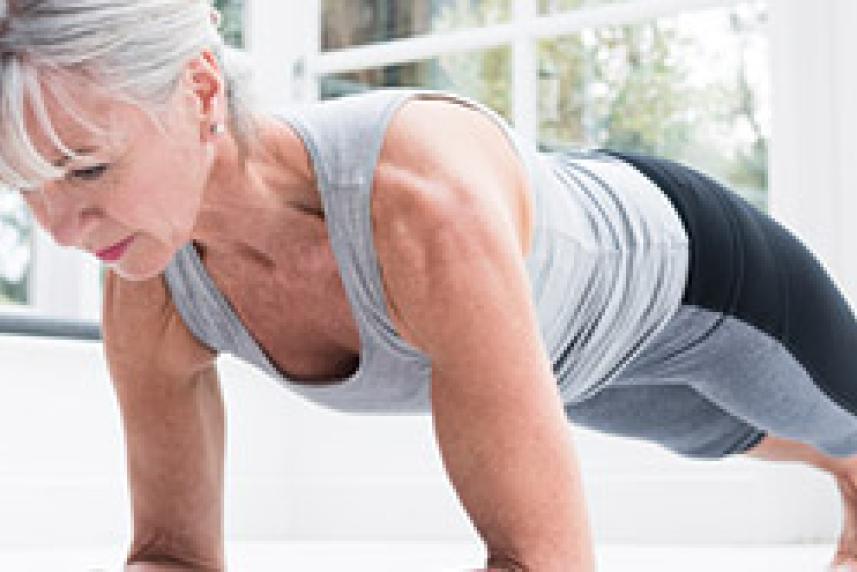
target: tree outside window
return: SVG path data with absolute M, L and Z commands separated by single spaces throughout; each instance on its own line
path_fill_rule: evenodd
M 685 162 L 717 177 L 761 209 L 766 209 L 768 150 L 770 131 L 769 74 L 767 36 L 767 2 L 748 2 L 731 7 L 697 10 L 640 24 L 606 27 L 537 42 L 538 72 L 539 146 L 544 150 L 586 147 L 603 147 L 651 154 Z M 328 0 L 322 21 L 323 46 L 334 48 L 403 36 L 408 31 L 451 31 L 497 23 L 509 17 L 509 0 L 424 0 L 404 3 L 378 0 Z M 475 98 L 510 120 L 512 101 L 511 46 L 488 50 L 449 54 L 423 61 L 336 74 L 321 79 L 323 99 L 383 86 L 419 86 L 453 91 Z M 630 3 L 630 0 L 540 0 L 537 7 L 541 16 L 597 5 Z
M 244 33 L 244 19 L 243 15 L 244 7 L 244 0 L 214 0 L 214 5 L 222 13 L 222 21 L 220 29 L 225 41 L 234 47 L 243 48 L 245 40 Z

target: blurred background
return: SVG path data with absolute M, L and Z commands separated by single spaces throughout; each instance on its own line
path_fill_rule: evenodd
M 600 146 L 651 153 L 684 160 L 724 179 L 762 210 L 768 207 L 768 158 L 771 135 L 771 56 L 767 2 L 644 2 L 625 0 L 322 0 L 301 4 L 267 2 L 265 7 L 253 6 L 253 0 L 216 0 L 224 15 L 223 34 L 233 46 L 252 49 L 259 59 L 276 58 L 264 67 L 278 67 L 270 77 L 292 85 L 265 93 L 273 104 L 299 100 L 328 99 L 381 86 L 418 86 L 455 91 L 486 103 L 547 150 L 571 146 Z M 14 196 L 3 196 L 0 205 L 0 303 L 35 307 L 50 312 L 96 317 L 99 297 L 91 284 L 81 284 L 71 292 L 65 279 L 61 302 L 41 274 L 40 258 L 51 256 L 50 247 L 34 235 L 26 211 Z M 252 10 L 257 9 L 259 21 L 277 21 L 261 14 L 303 24 L 281 35 L 281 26 L 253 33 Z M 95 280 L 92 267 L 77 280 Z M 302 53 L 295 53 L 294 43 L 303 43 Z
M 857 88 L 851 55 L 857 52 L 857 4 L 849 0 L 769 0 L 304 0 L 298 3 L 269 0 L 218 0 L 226 39 L 254 59 L 265 104 L 273 109 L 300 102 L 330 99 L 383 86 L 420 86 L 457 92 L 486 103 L 543 150 L 602 146 L 669 157 L 705 170 L 792 229 L 818 254 L 850 300 L 857 294 L 857 260 L 849 246 L 857 243 L 854 105 Z M 433 445 L 430 419 L 415 417 L 356 418 L 320 409 L 295 397 L 243 364 L 223 358 L 221 370 L 230 418 L 228 518 L 232 539 L 475 540 L 474 532 L 450 491 Z M 59 543 L 116 543 L 128 535 L 121 429 L 97 343 L 10 336 L 0 341 L 6 383 L 0 385 L 0 434 L 21 439 L 0 438 L 0 539 L 24 545 L 50 538 Z M 737 459 L 712 462 L 676 458 L 650 444 L 576 430 L 597 538 L 602 541 L 655 543 L 834 542 L 840 518 L 832 483 L 802 468 Z M 32 316 L 93 322 L 99 318 L 103 269 L 93 259 L 57 247 L 34 226 L 16 195 L 0 194 L 0 316 Z M 85 508 L 91 519 L 70 528 L 63 525 L 63 514 L 79 514 Z M 33 506 L 51 513 L 49 524 Z M 33 356 L 49 356 L 34 367 Z

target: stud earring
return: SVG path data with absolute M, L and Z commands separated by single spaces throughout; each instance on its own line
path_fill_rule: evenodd
M 212 134 L 216 136 L 219 136 L 224 134 L 226 130 L 225 126 L 221 123 L 217 122 L 212 124 L 210 129 Z

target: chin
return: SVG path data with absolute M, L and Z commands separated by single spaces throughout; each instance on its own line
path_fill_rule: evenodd
M 132 255 L 130 255 L 109 266 L 122 278 L 131 281 L 143 281 L 152 279 L 162 274 L 173 258 L 165 256 L 156 258 L 150 256 L 145 258 L 128 253 Z

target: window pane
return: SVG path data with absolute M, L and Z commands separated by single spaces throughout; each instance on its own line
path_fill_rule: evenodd
M 768 142 L 770 138 L 770 86 L 767 39 L 764 29 L 768 14 L 764 3 L 749 3 L 733 7 L 698 11 L 641 25 L 602 28 L 539 43 L 539 138 L 544 147 L 580 146 L 603 146 L 619 150 L 644 152 L 688 162 L 728 184 L 760 208 L 766 208 Z
M 538 0 L 538 13 L 541 15 L 546 15 L 559 13 L 576 9 L 608 4 L 613 4 L 621 2 L 626 2 L 629 0 Z
M 431 33 L 509 22 L 511 13 L 511 0 L 322 0 L 322 19 L 321 50 L 326 51 Z
M 244 21 L 243 16 L 244 4 L 244 0 L 215 0 L 214 4 L 220 10 L 223 17 L 221 25 L 221 32 L 226 42 L 232 46 L 240 48 L 244 47 Z
M 321 95 L 323 100 L 378 87 L 421 87 L 450 91 L 467 96 L 486 104 L 511 122 L 511 106 L 510 81 L 511 51 L 508 46 L 495 49 L 446 55 L 424 61 L 351 72 L 324 77 L 321 81 Z
M 31 250 L 31 223 L 28 209 L 19 194 L 4 190 L 0 192 L 0 305 L 24 305 L 30 303 L 28 293 L 29 285 Z

